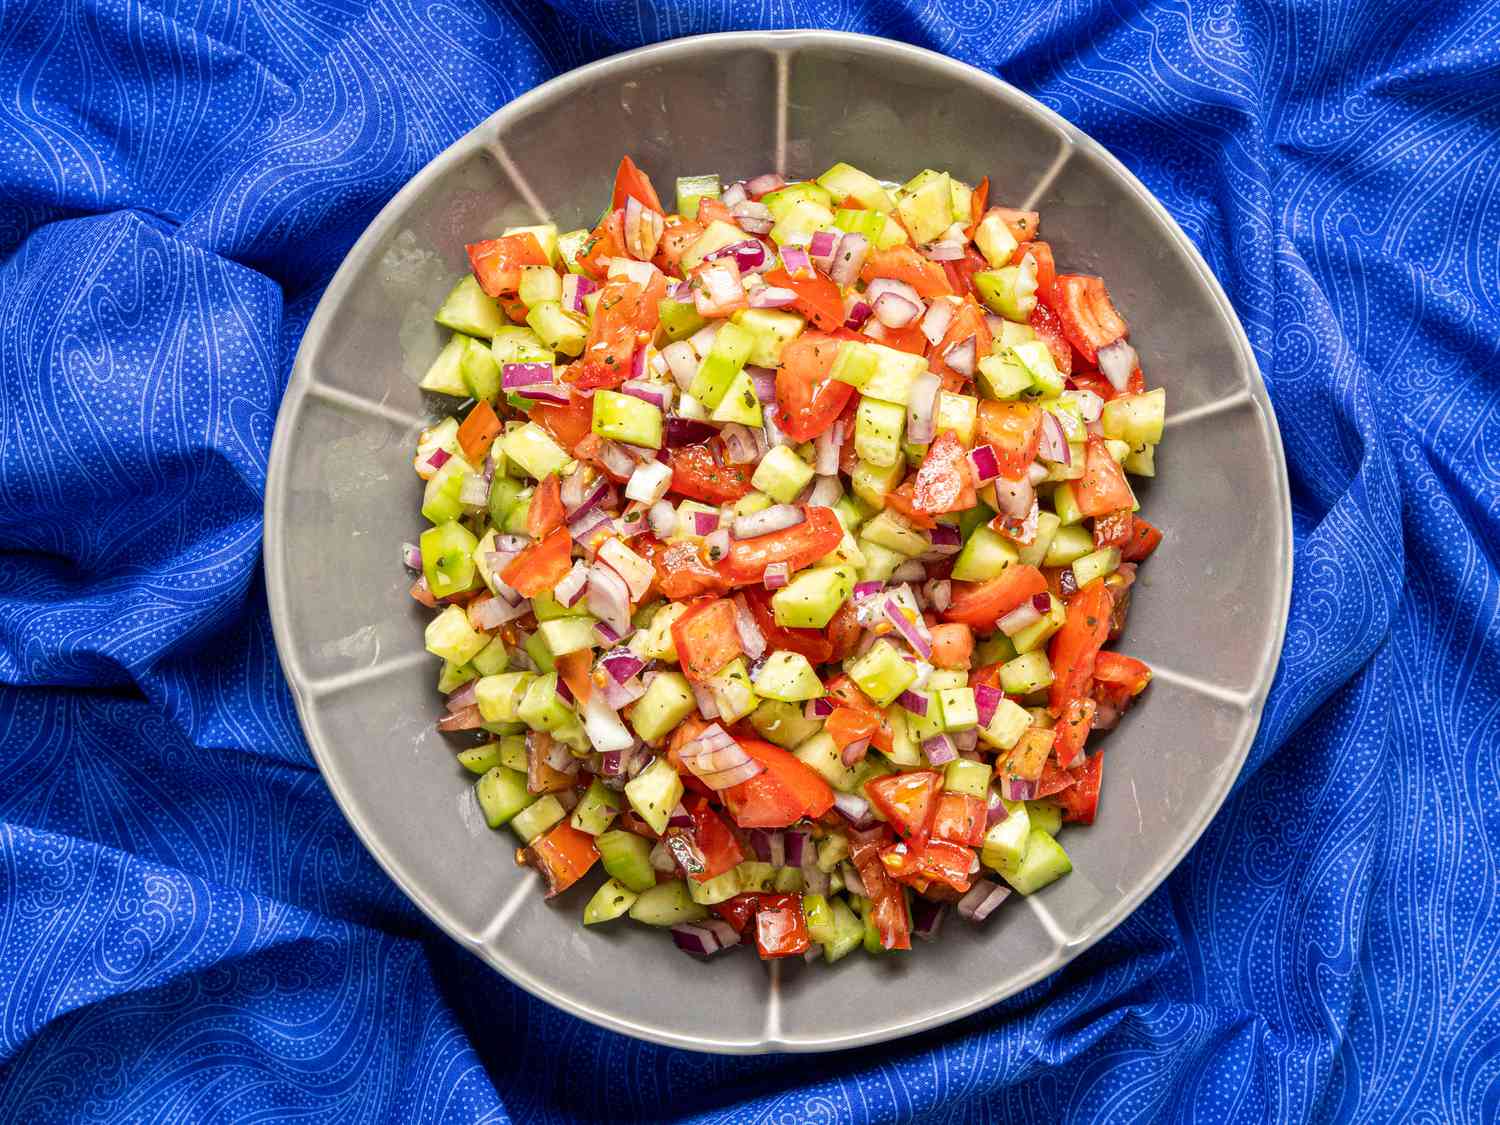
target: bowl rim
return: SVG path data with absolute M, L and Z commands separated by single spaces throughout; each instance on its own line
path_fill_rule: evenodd
M 344 818 L 387 875 L 418 908 L 453 940 L 529 993 L 598 1027 L 670 1047 L 716 1054 L 802 1053 L 841 1050 L 900 1038 L 949 1023 L 1013 996 L 1062 968 L 1116 928 L 1158 888 L 1196 844 L 1233 789 L 1256 738 L 1285 640 L 1292 588 L 1293 541 L 1289 479 L 1279 426 L 1250 341 L 1225 291 L 1199 251 L 1165 206 L 1105 147 L 1039 101 L 995 75 L 935 51 L 872 35 L 817 29 L 786 29 L 770 31 L 728 31 L 671 39 L 618 53 L 563 73 L 512 99 L 440 152 L 399 189 L 368 224 L 335 271 L 305 329 L 278 412 L 267 469 L 262 557 L 274 643 L 308 746 Z M 1275 628 L 1264 648 L 1254 682 L 1245 699 L 1246 721 L 1212 798 L 1197 808 L 1172 850 L 1158 859 L 1148 877 L 1125 894 L 1082 939 L 1062 945 L 1021 977 L 975 993 L 968 1000 L 922 1016 L 895 1020 L 852 1035 L 802 1036 L 793 1041 L 715 1042 L 592 1008 L 513 964 L 502 954 L 469 941 L 422 893 L 383 845 L 378 827 L 366 823 L 325 768 L 287 623 L 290 615 L 290 577 L 282 563 L 281 513 L 288 485 L 294 424 L 311 383 L 311 356 L 354 281 L 360 265 L 384 239 L 411 199 L 490 139 L 502 125 L 553 99 L 571 97 L 601 78 L 712 49 L 748 47 L 786 54 L 808 47 L 848 48 L 912 62 L 984 90 L 1057 130 L 1074 150 L 1094 156 L 1159 220 L 1229 324 L 1249 379 L 1249 398 L 1267 425 L 1282 548 Z

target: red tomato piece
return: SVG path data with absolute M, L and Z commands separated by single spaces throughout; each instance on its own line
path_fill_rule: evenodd
M 1112 599 L 1103 579 L 1094 579 L 1069 600 L 1064 624 L 1048 645 L 1054 680 L 1049 689 L 1049 710 L 1060 716 L 1071 699 L 1089 694 L 1097 654 L 1107 638 Z
M 936 526 L 937 521 L 935 517 L 917 505 L 915 496 L 916 476 L 909 477 L 892 492 L 885 495 L 886 506 L 901 514 L 907 521 L 918 527 L 930 529 Z
M 1131 562 L 1138 562 L 1149 556 L 1161 542 L 1163 537 L 1163 532 L 1138 515 L 1134 515 L 1130 540 L 1122 547 L 1122 561 Z
M 724 791 L 721 796 L 733 820 L 742 828 L 774 828 L 787 827 L 803 817 L 816 818 L 833 806 L 833 791 L 818 773 L 788 752 L 771 744 L 754 739 L 738 738 L 738 742 L 750 756 L 766 767 L 762 773 Z
M 574 828 L 568 820 L 563 820 L 531 844 L 530 853 L 549 884 L 546 898 L 554 897 L 578 881 L 599 858 L 593 836 Z
M 486 294 L 492 297 L 515 294 L 519 286 L 522 267 L 529 265 L 548 265 L 549 261 L 535 235 L 527 233 L 506 236 L 470 244 L 466 248 L 473 274 Z
M 974 274 L 990 269 L 988 261 L 971 245 L 966 245 L 964 259 L 944 261 L 942 267 L 953 291 L 960 295 L 977 295 L 973 280 Z
M 567 451 L 573 452 L 577 444 L 592 433 L 592 398 L 570 395 L 570 403 L 566 406 L 539 404 L 532 409 L 531 417 L 545 427 Z
M 883 250 L 874 250 L 869 253 L 861 270 L 861 277 L 866 283 L 880 277 L 890 278 L 910 284 L 924 298 L 952 294 L 952 290 L 940 265 L 923 258 L 913 247 L 902 245 Z
M 706 229 L 701 223 L 683 219 L 666 226 L 659 242 L 657 252 L 651 261 L 662 271 L 679 277 L 682 273 L 680 263 L 683 253 Z
M 1102 777 L 1103 753 L 1096 752 L 1086 758 L 1082 767 L 1074 772 L 1077 778 L 1074 785 L 1055 794 L 1050 798 L 1062 806 L 1064 822 L 1072 823 L 1093 824 L 1096 815 Z
M 722 919 L 730 924 L 737 932 L 742 934 L 755 916 L 759 903 L 758 896 L 752 893 L 742 893 L 726 901 L 712 905 L 710 909 Z
M 560 482 L 556 474 L 549 474 L 537 485 L 527 512 L 527 532 L 535 539 L 543 539 L 565 523 L 566 512 L 560 496 Z
M 624 239 L 623 210 L 615 207 L 594 229 L 584 251 L 578 259 L 580 266 L 595 280 L 607 278 L 609 258 L 626 257 Z
M 627 196 L 632 196 L 642 205 L 660 214 L 665 213 L 658 196 L 648 176 L 634 162 L 629 155 L 622 157 L 615 180 L 612 201 L 612 208 L 624 208 Z
M 854 743 L 871 738 L 879 727 L 880 720 L 877 715 L 847 707 L 840 706 L 835 708 L 826 720 L 824 730 L 841 750 Z
M 1036 238 L 1039 230 L 1040 216 L 1038 212 L 1020 210 L 998 206 L 990 209 L 992 213 L 998 215 L 1016 241 L 1024 246 Z
M 1039 240 L 1031 243 L 1023 243 L 1012 256 L 1012 264 L 1020 264 L 1029 254 L 1037 264 L 1037 285 L 1036 292 L 1041 303 L 1047 301 L 1056 277 L 1056 267 L 1052 248 L 1048 242 Z
M 880 850 L 881 862 L 893 878 L 906 883 L 926 882 L 940 882 L 962 894 L 970 889 L 976 857 L 971 847 L 938 839 L 929 839 L 922 848 L 912 848 L 900 842 Z
M 854 842 L 851 851 L 851 858 L 860 875 L 870 901 L 871 918 L 883 948 L 891 950 L 907 950 L 911 948 L 910 935 L 910 919 L 902 886 L 889 876 L 880 857 L 880 836 Z
M 1053 745 L 1058 764 L 1066 769 L 1071 767 L 1081 760 L 1086 740 L 1091 729 L 1098 705 L 1090 696 L 1079 696 L 1068 700 L 1054 727 L 1056 735 Z
M 780 894 L 761 894 L 755 916 L 756 940 L 757 951 L 763 960 L 799 955 L 808 951 L 811 943 L 800 895 L 793 893 Z
M 934 515 L 970 509 L 978 503 L 965 448 L 952 430 L 943 430 L 932 442 L 916 476 L 913 497 L 915 507 Z
M 1041 776 L 1036 782 L 1035 799 L 1049 798 L 1074 785 L 1078 779 L 1074 771 L 1062 767 L 1049 760 L 1043 766 Z
M 832 650 L 828 660 L 840 662 L 853 654 L 861 638 L 862 628 L 858 621 L 852 601 L 847 601 L 839 609 L 829 623 L 824 633 Z
M 644 538 L 637 541 L 635 550 L 649 558 L 655 571 L 655 584 L 663 595 L 671 600 L 682 601 L 699 595 L 722 592 L 725 588 L 719 574 L 704 562 L 695 543 L 684 541 L 663 544 L 653 539 Z
M 841 341 L 835 337 L 816 332 L 806 332 L 784 346 L 776 378 L 776 399 L 778 406 L 778 423 L 787 435 L 798 442 L 811 440 L 831 427 L 843 412 L 855 391 L 851 385 L 830 379 L 830 373 Z
M 1039 339 L 1046 343 L 1055 365 L 1061 374 L 1068 377 L 1072 372 L 1072 348 L 1063 332 L 1061 321 L 1056 312 L 1049 305 L 1039 302 L 1028 321 Z
M 1049 290 L 1049 303 L 1061 320 L 1064 333 L 1069 341 L 1090 364 L 1097 363 L 1097 350 L 1128 335 L 1128 325 L 1114 308 L 1102 279 L 1087 275 L 1057 275 Z
M 928 840 L 937 812 L 942 786 L 942 776 L 933 770 L 920 770 L 879 777 L 866 782 L 865 789 L 869 800 L 878 808 L 900 837 L 912 847 L 919 848 Z
M 1092 530 L 1096 550 L 1112 546 L 1123 548 L 1130 542 L 1133 534 L 1133 515 L 1128 508 L 1106 515 L 1094 517 Z
M 998 576 L 980 583 L 956 582 L 952 584 L 952 599 L 948 608 L 942 615 L 945 621 L 965 623 L 979 633 L 992 633 L 999 618 L 1036 594 L 1048 591 L 1046 579 L 1036 567 L 1022 564 L 1009 567 Z
M 824 507 L 809 507 L 804 510 L 807 518 L 802 523 L 772 534 L 732 542 L 729 552 L 718 565 L 719 573 L 729 585 L 739 586 L 762 583 L 766 566 L 776 562 L 788 562 L 793 572 L 814 564 L 834 550 L 843 539 L 843 529 L 832 509 Z
M 553 589 L 571 569 L 571 538 L 566 527 L 560 527 L 542 540 L 526 548 L 500 574 L 503 581 L 525 597 L 530 598 Z
M 845 319 L 842 295 L 839 286 L 830 279 L 817 272 L 812 278 L 792 277 L 784 268 L 765 272 L 764 277 L 769 285 L 788 289 L 798 295 L 794 307 L 816 327 L 825 331 L 831 331 L 842 326 Z
M 946 623 L 930 627 L 932 642 L 932 662 L 939 668 L 950 670 L 967 670 L 971 663 L 974 646 L 973 633 L 969 626 L 961 623 Z
M 457 438 L 465 456 L 475 467 L 482 464 L 495 438 L 502 431 L 502 423 L 488 401 L 479 401 L 459 427 Z
M 956 844 L 978 847 L 982 844 L 986 829 L 987 805 L 985 799 L 972 795 L 944 791 L 940 796 L 938 810 L 931 831 L 931 841 L 941 840 Z
M 966 229 L 966 237 L 972 239 L 979 223 L 987 209 L 990 185 L 988 176 L 984 176 L 971 194 L 970 222 Z
M 744 858 L 744 854 L 732 831 L 706 798 L 701 796 L 687 796 L 683 803 L 693 822 L 692 836 L 705 861 L 704 872 L 692 876 L 701 883 L 723 874 L 738 865 Z
M 1073 492 L 1079 510 L 1084 516 L 1097 517 L 1133 507 L 1134 497 L 1122 469 L 1109 452 L 1102 437 L 1096 434 L 1089 434 L 1086 447 L 1084 473 L 1074 484 Z
M 686 497 L 717 505 L 727 504 L 739 499 L 754 489 L 751 480 L 753 468 L 723 463 L 709 444 L 683 446 L 669 454 L 673 472 L 671 490 Z
M 1100 650 L 1095 659 L 1093 674 L 1096 681 L 1120 685 L 1126 689 L 1131 696 L 1139 695 L 1152 680 L 1152 671 L 1144 662 L 1117 652 Z
M 1001 477 L 1017 481 L 1026 473 L 1037 455 L 1041 439 L 1042 409 L 1030 402 L 999 402 L 983 400 L 979 404 L 977 428 L 979 440 L 990 445 L 995 451 Z
M 710 599 L 699 603 L 672 624 L 671 631 L 683 674 L 700 683 L 709 680 L 742 652 L 733 603 L 725 599 Z

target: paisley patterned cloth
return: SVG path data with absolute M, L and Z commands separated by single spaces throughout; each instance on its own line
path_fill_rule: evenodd
M 1500 10 L 1490 3 L 1017 0 L 511 0 L 500 2 L 17 0 L 0 5 L 0 1121 L 934 1121 L 1261 1120 L 1500 1121 L 1500 381 Z M 1055 977 L 980 1015 L 906 1041 L 827 1058 L 723 1059 L 657 1048 L 596 1030 L 531 999 L 452 947 L 395 891 L 345 826 L 313 767 L 276 665 L 258 563 L 266 458 L 278 400 L 302 329 L 343 252 L 403 180 L 499 104 L 566 68 L 659 38 L 730 28 L 803 25 L 855 29 L 929 46 L 1006 77 L 1108 144 L 1176 214 L 1225 284 L 1254 342 L 1286 439 L 1295 508 L 1296 584 L 1285 655 L 1251 762 L 1215 824 L 1169 881 L 1116 932 Z

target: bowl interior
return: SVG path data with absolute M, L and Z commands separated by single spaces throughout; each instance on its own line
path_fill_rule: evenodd
M 1247 752 L 1282 641 L 1289 584 L 1289 505 L 1279 437 L 1244 335 L 1203 261 L 1157 203 L 1097 145 L 1007 85 L 936 55 L 864 37 L 800 32 L 706 37 L 648 48 L 568 74 L 507 106 L 420 173 L 375 220 L 339 271 L 307 332 L 278 424 L 267 504 L 267 569 L 277 643 L 310 742 L 338 800 L 366 844 L 407 893 L 453 936 L 526 988 L 581 1016 L 629 1034 L 704 1050 L 824 1049 L 880 1040 L 942 1022 L 1007 996 L 1054 970 L 1116 924 L 1171 870 L 1220 804 Z M 843 159 L 883 178 L 904 178 L 923 165 L 949 169 L 971 182 L 990 175 L 993 199 L 1042 210 L 1044 231 L 1066 269 L 1105 275 L 1151 378 L 1167 388 L 1170 415 L 1158 478 L 1139 489 L 1145 511 L 1169 536 L 1141 577 L 1123 647 L 1158 671 L 1150 693 L 1111 736 L 1099 821 L 1064 834 L 1076 871 L 1034 897 L 1007 903 L 981 930 L 951 920 L 938 946 L 904 957 L 854 957 L 834 969 L 731 955 L 705 964 L 676 953 L 662 935 L 628 923 L 584 931 L 579 916 L 597 877 L 547 904 L 533 873 L 514 867 L 512 835 L 486 829 L 449 741 L 434 731 L 436 666 L 420 647 L 424 613 L 410 599 L 396 548 L 418 532 L 420 484 L 409 466 L 417 430 L 449 404 L 426 400 L 415 384 L 445 338 L 430 315 L 466 265 L 463 245 L 512 225 L 553 219 L 564 229 L 594 223 L 621 153 L 630 153 L 666 188 L 678 174 L 717 170 L 727 181 L 775 168 L 802 177 Z

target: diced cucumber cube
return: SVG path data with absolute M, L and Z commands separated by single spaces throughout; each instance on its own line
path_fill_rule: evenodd
M 1061 524 L 1067 526 L 1079 524 L 1084 518 L 1078 506 L 1072 486 L 1065 482 L 1058 485 L 1054 490 L 1052 496 L 1053 508 Z
M 1016 399 L 1030 392 L 1033 386 L 1032 379 L 1007 348 L 1004 352 L 981 357 L 978 363 L 978 381 L 981 389 L 987 397 L 1003 401 Z
M 775 651 L 770 654 L 754 676 L 754 686 L 757 694 L 768 699 L 786 702 L 797 702 L 820 698 L 824 693 L 824 688 L 808 659 L 803 654 L 786 651 Z
M 831 378 L 862 390 L 875 375 L 879 368 L 879 359 L 874 350 L 875 344 L 852 340 L 846 340 L 840 344 L 830 371 Z
M 937 172 L 929 169 L 921 172 L 897 194 L 896 208 L 903 224 L 917 243 L 924 244 L 939 240 L 953 222 L 951 177 L 945 172 Z
M 917 670 L 914 665 L 904 660 L 895 647 L 889 643 L 877 642 L 863 655 L 854 660 L 847 668 L 848 675 L 877 706 L 884 707 L 892 703 L 900 694 L 914 683 L 917 677 Z
M 753 365 L 771 368 L 778 367 L 784 346 L 801 334 L 805 326 L 805 319 L 796 313 L 784 310 L 751 308 L 735 312 L 732 322 L 752 332 L 754 340 L 746 362 Z
M 831 227 L 833 223 L 833 213 L 829 208 L 807 199 L 799 199 L 784 211 L 771 230 L 770 237 L 778 246 L 807 244 L 815 232 Z
M 597 642 L 594 633 L 595 620 L 591 617 L 565 617 L 539 623 L 536 635 L 542 637 L 545 642 L 547 651 L 553 658 L 573 652 L 589 649 Z
M 583 917 L 584 925 L 594 925 L 613 920 L 624 915 L 634 905 L 638 898 L 638 894 L 611 877 L 602 885 L 586 905 Z
M 738 865 L 737 870 L 744 891 L 750 893 L 770 892 L 773 888 L 776 869 L 768 862 L 748 860 Z
M 685 602 L 673 602 L 665 605 L 653 616 L 647 628 L 637 633 L 637 637 L 645 636 L 638 655 L 647 660 L 660 660 L 676 664 L 678 657 L 671 628 L 688 610 Z
M 1045 652 L 1033 651 L 1020 655 L 1000 667 L 1000 678 L 1002 690 L 1009 695 L 1027 695 L 1050 685 L 1055 678 Z
M 1055 837 L 1062 824 L 1062 808 L 1054 802 L 1047 800 L 1026 801 L 1028 813 L 1032 827 Z
M 557 249 L 558 263 L 572 273 L 582 274 L 586 272 L 578 261 L 587 252 L 592 240 L 592 231 L 582 228 L 560 234 L 557 239 Z
M 1029 895 L 1043 888 L 1072 870 L 1072 864 L 1064 849 L 1047 833 L 1034 826 L 1030 830 L 1024 854 L 1018 866 L 1011 871 L 1001 871 L 1002 875 L 1018 893 Z
M 507 322 L 496 300 L 485 294 L 472 273 L 463 277 L 448 294 L 434 318 L 438 324 L 469 336 L 492 337 L 496 331 L 506 326 Z
M 780 503 L 791 503 L 811 481 L 815 470 L 788 446 L 773 446 L 763 458 L 751 478 L 752 485 Z
M 704 198 L 717 198 L 721 192 L 720 179 L 716 173 L 676 178 L 677 212 L 687 219 L 696 219 L 699 202 Z
M 999 214 L 991 210 L 982 218 L 975 231 L 974 242 L 992 268 L 999 268 L 1009 264 L 1019 244 Z
M 839 230 L 861 234 L 873 245 L 878 246 L 885 235 L 887 219 L 885 214 L 876 210 L 863 208 L 857 209 L 840 208 L 834 212 L 834 224 Z
M 571 459 L 546 430 L 536 423 L 529 422 L 507 432 L 501 440 L 501 447 L 507 459 L 517 465 L 530 477 L 539 480 L 562 469 Z
M 890 509 L 886 509 L 878 514 L 861 529 L 861 539 L 866 542 L 885 547 L 909 559 L 924 554 L 931 546 L 931 538 L 905 520 L 902 516 Z
M 1137 476 L 1152 477 L 1156 476 L 1154 460 L 1156 445 L 1145 444 L 1133 448 L 1122 464 L 1126 472 Z
M 676 672 L 662 671 L 655 676 L 644 694 L 631 711 L 630 722 L 637 735 L 644 741 L 654 744 L 674 729 L 697 708 L 689 683 L 684 676 Z
M 1061 520 L 1054 513 L 1042 510 L 1038 512 L 1036 532 L 1032 543 L 1019 548 L 1018 560 L 1022 565 L 1040 566 L 1045 558 L 1048 550 L 1061 524 Z
M 476 703 L 485 722 L 518 722 L 517 710 L 528 688 L 536 676 L 532 673 L 525 671 L 481 677 L 475 685 Z
M 707 908 L 693 901 L 686 885 L 681 878 L 660 883 L 643 892 L 629 910 L 630 918 L 648 925 L 665 927 L 702 920 L 710 915 Z
M 426 482 L 421 509 L 422 515 L 434 524 L 442 524 L 459 518 L 465 511 L 460 495 L 465 478 L 473 474 L 473 468 L 461 456 L 453 456 Z
M 807 718 L 801 705 L 769 699 L 763 699 L 749 719 L 750 723 L 763 738 L 786 749 L 794 749 L 820 731 L 823 725 L 820 720 Z
M 507 326 L 497 331 L 491 342 L 491 352 L 497 364 L 502 367 L 509 363 L 539 362 L 552 363 L 556 357 L 546 347 L 538 335 L 526 326 Z
M 606 830 L 618 814 L 622 803 L 622 798 L 618 793 L 608 788 L 596 777 L 573 811 L 570 822 L 574 828 L 590 835 L 597 836 Z
M 718 422 L 735 423 L 758 428 L 764 427 L 762 408 L 749 372 L 743 369 L 736 375 L 710 416 L 711 420 Z
M 709 680 L 708 685 L 720 714 L 721 721 L 727 725 L 735 722 L 749 714 L 757 707 L 759 700 L 752 686 L 749 674 L 743 658 L 737 657 Z
M 1038 620 L 1015 634 L 1011 639 L 1013 647 L 1018 655 L 1028 653 L 1041 648 L 1062 626 L 1066 618 L 1066 608 L 1065 603 L 1049 594 L 1050 610 Z
M 475 794 L 488 826 L 492 829 L 497 829 L 507 824 L 520 812 L 535 802 L 536 798 L 527 788 L 526 774 L 500 765 L 495 765 L 475 782 Z
M 868 344 L 868 348 L 875 361 L 875 369 L 860 389 L 863 396 L 905 407 L 909 401 L 912 387 L 917 377 L 927 371 L 927 361 L 921 356 L 878 344 Z
M 840 960 L 859 946 L 864 937 L 864 924 L 841 898 L 833 898 L 831 904 L 834 916 L 835 936 L 833 941 L 823 945 L 825 959 L 830 963 Z
M 967 687 L 941 689 L 937 693 L 943 717 L 944 730 L 950 732 L 968 730 L 978 725 L 977 709 L 973 691 Z
M 840 749 L 830 734 L 819 732 L 795 749 L 794 756 L 815 771 L 832 787 L 841 792 L 853 792 L 857 784 L 855 771 L 843 763 Z
M 546 302 L 560 302 L 562 295 L 561 277 L 552 266 L 526 266 L 522 268 L 517 298 L 530 308 Z
M 1044 558 L 1043 565 L 1049 567 L 1068 566 L 1094 549 L 1092 535 L 1085 529 L 1076 525 L 1059 527 Z
M 837 932 L 832 907 L 825 896 L 818 894 L 805 894 L 802 901 L 802 908 L 811 940 L 819 944 L 829 944 L 836 938 Z
M 419 383 L 421 389 L 462 398 L 469 394 L 462 376 L 462 361 L 472 337 L 456 332 L 437 356 Z
M 492 741 L 481 746 L 468 748 L 459 752 L 456 756 L 457 761 L 468 771 L 481 776 L 490 770 L 502 764 L 499 753 L 501 745 L 499 741 Z
M 733 868 L 715 877 L 701 881 L 690 877 L 685 881 L 692 901 L 704 906 L 711 906 L 726 901 L 743 892 L 738 869 Z
M 473 587 L 477 567 L 476 556 L 477 545 L 472 532 L 452 518 L 423 532 L 419 538 L 419 548 L 422 552 L 423 574 L 432 595 L 437 598 L 449 597 Z M 465 664 L 467 658 L 455 662 Z
M 717 407 L 744 366 L 756 341 L 750 330 L 730 321 L 721 325 L 687 392 L 709 410 Z
M 592 418 L 592 431 L 602 437 L 644 448 L 660 449 L 663 433 L 663 416 L 661 410 L 653 404 L 637 397 L 600 388 L 595 394 Z
M 427 650 L 444 659 L 460 665 L 465 664 L 489 643 L 489 636 L 472 628 L 463 609 L 457 606 L 448 606 L 428 623 L 424 632 L 424 639 Z
M 514 814 L 509 821 L 510 826 L 523 843 L 529 845 L 565 818 L 567 813 L 556 797 L 549 793 L 541 797 Z
M 1011 320 L 1022 322 L 1027 321 L 1036 307 L 1037 265 L 1033 255 L 1027 254 L 1018 265 L 1008 265 L 988 271 L 981 271 L 973 275 L 973 283 L 980 300 L 992 311 Z
M 648 890 L 656 884 L 655 872 L 650 863 L 651 846 L 643 837 L 622 829 L 610 829 L 599 834 L 595 839 L 595 845 L 607 874 L 633 892 L 638 893 Z
M 526 738 L 524 734 L 510 734 L 501 737 L 498 742 L 489 745 L 498 745 L 499 764 L 522 773 L 527 773 L 528 757 L 526 746 Z
M 1012 542 L 987 526 L 981 525 L 971 534 L 954 562 L 951 578 L 962 581 L 985 581 L 997 576 L 1018 560 L 1018 550 Z
M 900 461 L 886 466 L 877 466 L 860 460 L 851 475 L 851 489 L 856 497 L 873 509 L 883 508 L 888 495 L 898 487 L 905 474 L 906 466 Z
M 953 431 L 964 446 L 972 446 L 977 420 L 978 399 L 973 396 L 944 391 L 938 395 L 934 427 L 934 432 Z
M 901 460 L 900 442 L 905 428 L 906 412 L 904 407 L 863 396 L 856 411 L 855 450 L 860 459 L 878 467 L 896 464 Z
M 565 310 L 557 300 L 541 302 L 530 307 L 527 316 L 527 323 L 546 347 L 569 356 L 577 356 L 582 353 L 588 330 L 587 325 L 575 315 Z
M 895 201 L 887 190 L 872 176 L 846 163 L 840 162 L 818 177 L 816 182 L 828 192 L 830 201 L 853 197 L 864 207 L 881 212 L 888 212 L 894 209 Z
M 775 593 L 771 599 L 775 624 L 789 628 L 824 628 L 852 593 L 855 573 L 852 567 L 840 564 L 805 570 L 792 579 L 788 585 Z
M 879 544 L 873 543 L 861 537 L 858 544 L 866 561 L 859 571 L 859 582 L 886 582 L 898 567 L 906 561 L 906 556 Z
M 746 237 L 745 233 L 737 227 L 720 220 L 714 220 L 697 239 L 684 250 L 680 260 L 681 269 L 686 273 L 697 267 L 707 255 L 732 244 L 744 241 Z
M 1119 548 L 1112 546 L 1096 550 L 1074 561 L 1072 566 L 1075 582 L 1081 588 L 1096 579 L 1105 577 L 1115 572 L 1120 565 L 1121 555 Z
M 992 746 L 999 750 L 1011 750 L 1020 740 L 1027 727 L 1031 725 L 1031 715 L 1026 714 L 1026 708 L 1012 699 L 1002 699 L 989 723 L 980 727 L 980 741 Z
M 1029 845 L 1030 822 L 1025 803 L 1004 800 L 1007 817 L 988 828 L 981 850 L 981 862 L 1007 879 L 1018 871 Z
M 800 203 L 810 203 L 825 209 L 832 205 L 834 198 L 829 189 L 814 181 L 799 181 L 787 185 L 763 196 L 761 201 L 768 209 L 774 219 L 779 219 L 790 212 Z
M 1036 392 L 1044 397 L 1054 397 L 1061 393 L 1065 386 L 1064 376 L 1057 369 L 1049 347 L 1039 340 L 1016 344 L 1011 350 L 1012 355 L 1028 375 Z
M 516 710 L 517 718 L 533 730 L 550 732 L 566 726 L 575 719 L 575 712 L 559 695 L 557 689 L 557 673 L 551 672 L 532 680 Z
M 992 772 L 991 766 L 986 763 L 959 758 L 948 763 L 944 777 L 944 787 L 946 791 L 983 799 L 987 798 Z
M 658 834 L 664 833 L 672 811 L 681 799 L 685 790 L 678 773 L 665 757 L 657 757 L 647 768 L 626 784 L 624 792 L 632 808 Z
M 706 319 L 699 313 L 693 300 L 679 301 L 663 297 L 658 304 L 658 311 L 660 324 L 669 341 L 685 340 L 707 324 Z

